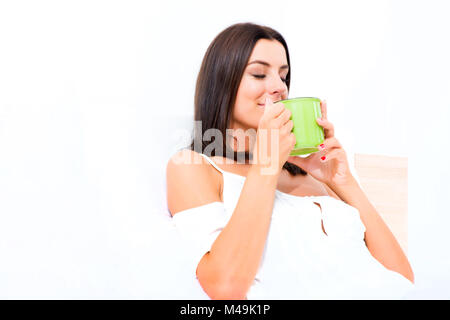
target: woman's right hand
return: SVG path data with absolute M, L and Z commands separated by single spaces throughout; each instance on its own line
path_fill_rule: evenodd
M 260 174 L 269 175 L 279 175 L 293 148 L 296 142 L 295 136 L 291 131 L 293 127 L 293 121 L 290 119 L 291 115 L 291 111 L 285 108 L 282 102 L 273 103 L 269 98 L 266 98 L 264 113 L 259 122 L 256 137 L 256 142 L 253 149 L 253 160 L 252 164 L 262 169 Z

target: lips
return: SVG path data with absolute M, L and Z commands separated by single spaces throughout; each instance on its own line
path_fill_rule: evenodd
M 281 99 L 276 99 L 268 98 L 272 103 L 276 103 L 274 102 L 282 99 L 280 98 Z M 264 106 L 265 104 L 265 100 L 262 102 L 257 104 L 260 106 Z
M 258 103 L 256 103 L 260 106 L 265 106 L 265 100 L 264 102 Z
M 265 100 L 264 103 L 257 103 L 258 107 L 260 108 L 264 108 L 265 104 Z M 270 98 L 269 99 L 273 104 L 274 102 L 275 101 L 281 100 L 281 98 L 277 100 L 273 100 Z

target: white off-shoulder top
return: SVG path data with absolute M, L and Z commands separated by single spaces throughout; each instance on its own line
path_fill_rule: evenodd
M 359 211 L 346 203 L 329 196 L 295 196 L 276 190 L 271 222 L 262 259 L 253 283 L 247 294 L 248 299 L 401 299 L 413 288 L 413 284 L 399 273 L 387 269 L 371 255 L 364 241 L 365 227 L 360 218 Z M 203 255 L 210 250 L 215 240 L 226 225 L 234 211 L 246 178 L 223 170 L 216 165 L 212 159 L 202 154 L 223 176 L 223 202 L 215 202 L 179 212 L 172 217 L 174 224 L 191 249 L 189 267 L 196 278 L 196 269 Z

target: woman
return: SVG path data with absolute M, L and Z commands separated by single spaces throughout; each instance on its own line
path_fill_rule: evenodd
M 192 246 L 197 280 L 211 299 L 316 299 L 400 298 L 414 281 L 413 273 L 407 258 L 395 238 L 361 189 L 350 171 L 345 152 L 334 134 L 334 126 L 327 120 L 327 104 L 321 101 L 322 117 L 316 121 L 324 128 L 325 140 L 319 151 L 305 158 L 288 156 L 295 143 L 289 112 L 279 100 L 287 99 L 290 82 L 290 62 L 287 44 L 281 35 L 271 28 L 250 23 L 231 25 L 215 38 L 206 52 L 198 77 L 195 96 L 195 120 L 202 122 L 196 128 L 190 148 L 179 152 L 172 157 L 167 166 L 167 186 L 168 206 L 176 225 Z M 211 129 L 215 139 L 211 142 Z

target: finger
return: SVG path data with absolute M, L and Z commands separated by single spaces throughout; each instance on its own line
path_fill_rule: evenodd
M 322 119 L 327 119 L 327 104 L 326 100 L 322 100 L 320 104 L 321 108 Z
M 278 117 L 281 113 L 285 109 L 283 104 L 282 103 L 278 103 L 274 104 L 270 98 L 266 98 L 265 102 L 264 111 L 264 115 L 269 118 L 274 118 Z
M 296 143 L 296 138 L 295 134 L 291 132 L 289 135 L 290 142 L 291 146 L 291 149 L 293 149 Z
M 283 134 L 287 134 L 291 132 L 293 128 L 294 125 L 292 120 L 288 120 L 280 129 L 281 133 Z
M 332 137 L 324 140 L 324 142 L 318 146 L 318 149 L 322 151 L 323 150 L 330 150 L 334 148 L 340 148 L 342 147 L 341 143 L 334 137 Z
M 324 163 L 329 161 L 333 159 L 342 160 L 346 159 L 346 154 L 343 148 L 336 148 L 327 152 L 322 156 L 320 160 Z
M 278 126 L 281 127 L 287 123 L 290 120 L 292 112 L 288 109 L 285 108 L 283 111 L 276 119 L 278 123 Z
M 273 105 L 272 101 L 266 97 L 265 101 L 264 110 L 264 114 L 267 114 L 269 112 Z
M 324 128 L 325 138 L 329 138 L 334 137 L 334 125 L 326 119 L 317 118 L 317 123 Z

